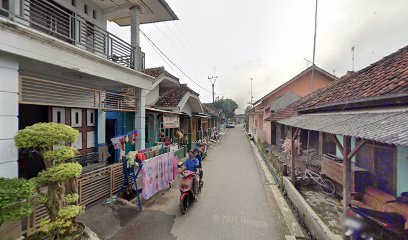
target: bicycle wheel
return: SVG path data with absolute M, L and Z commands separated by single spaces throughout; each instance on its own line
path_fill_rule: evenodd
M 334 195 L 336 191 L 334 183 L 331 180 L 327 179 L 323 179 L 322 178 L 323 182 L 320 186 L 321 189 L 323 193 L 330 196 Z
M 308 186 L 310 183 L 310 177 L 306 176 L 302 176 L 300 180 L 302 188 L 303 187 Z

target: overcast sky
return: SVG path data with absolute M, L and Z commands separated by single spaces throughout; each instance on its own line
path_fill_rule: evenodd
M 206 90 L 202 89 L 193 83 L 173 66 L 163 61 L 141 34 L 141 46 L 146 55 L 146 67 L 164 66 L 167 70 L 179 77 L 182 83 L 186 83 L 199 93 L 202 102 L 211 102 L 211 86 L 207 77 L 214 74 L 219 76 L 215 86 L 216 95 L 231 98 L 238 102 L 240 109 L 236 112 L 242 112 L 250 100 L 250 78 L 253 77 L 253 92 L 255 101 L 296 75 L 307 67 L 305 59 L 312 59 L 315 0 L 166 0 L 181 20 L 177 21 L 142 25 L 142 29 L 165 54 L 188 75 Z M 408 44 L 408 0 L 319 0 L 318 18 L 316 64 L 327 71 L 340 76 L 352 68 L 351 47 L 355 45 L 355 71 L 360 69 L 403 47 Z M 130 37 L 129 28 L 122 28 L 111 22 L 108 29 L 129 42 Z

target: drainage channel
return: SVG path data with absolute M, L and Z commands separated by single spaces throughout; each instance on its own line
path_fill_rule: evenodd
M 294 214 L 302 229 L 305 234 L 311 239 L 315 239 L 305 224 L 300 215 L 297 209 L 292 202 L 287 196 L 285 192 L 282 191 L 283 187 L 282 179 L 281 178 L 276 171 L 272 164 L 265 155 L 265 153 L 259 148 L 258 144 L 255 143 L 255 145 L 258 149 L 260 154 L 261 154 L 262 158 L 267 166 L 275 181 L 278 185 L 280 190 L 285 198 L 285 200 L 288 204 Z M 277 157 L 275 156 L 274 156 L 272 152 L 272 157 Z

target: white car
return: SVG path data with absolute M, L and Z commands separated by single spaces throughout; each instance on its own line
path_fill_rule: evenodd
M 235 128 L 235 124 L 233 122 L 229 122 L 227 125 L 227 128 Z

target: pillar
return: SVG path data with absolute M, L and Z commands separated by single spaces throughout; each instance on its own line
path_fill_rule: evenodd
M 131 36 L 131 45 L 134 49 L 134 64 L 133 68 L 140 71 L 141 69 L 141 59 L 140 38 L 140 9 L 138 6 L 134 6 L 130 8 L 131 22 L 130 34 Z
M 295 152 L 296 152 L 294 144 L 295 138 L 294 134 L 294 130 L 293 127 L 289 127 L 289 134 L 291 141 L 291 180 L 293 185 L 295 186 L 296 178 L 296 174 L 295 157 Z
M 343 136 L 343 149 L 342 153 L 343 157 L 343 210 L 346 212 L 351 201 L 351 192 L 352 178 L 351 159 L 349 156 L 349 154 L 351 150 L 351 137 L 349 136 Z
M 0 130 L 0 151 L 2 155 L 0 159 L 0 177 L 13 178 L 18 176 L 18 152 L 14 142 L 14 136 L 18 130 L 19 88 L 19 72 L 18 74 L 19 66 L 18 61 L 7 55 L 0 54 Z
M 98 135 L 97 143 L 98 145 L 105 144 L 106 144 L 105 139 L 106 141 L 106 112 L 105 112 L 101 110 L 97 110 L 97 137 Z
M 137 140 L 138 140 L 135 145 L 135 149 L 138 150 L 145 149 L 145 120 L 146 116 L 145 107 L 145 91 L 144 89 L 136 88 L 135 91 L 137 97 L 139 98 L 138 105 L 139 110 L 135 114 L 135 130 L 138 130 L 138 136 Z
M 192 134 L 193 129 L 192 128 L 193 123 L 193 119 L 191 116 L 188 120 L 188 147 L 187 147 L 188 149 L 186 150 L 191 150 L 192 144 L 193 132 Z

